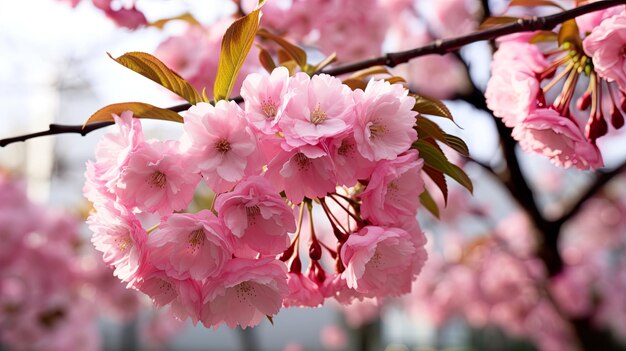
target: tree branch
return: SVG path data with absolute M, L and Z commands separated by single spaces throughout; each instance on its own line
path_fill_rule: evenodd
M 390 67 L 394 67 L 418 57 L 434 54 L 443 55 L 455 51 L 464 46 L 475 42 L 494 39 L 509 34 L 540 30 L 549 30 L 561 23 L 587 13 L 593 12 L 620 5 L 626 4 L 626 0 L 605 0 L 588 4 L 555 14 L 542 17 L 534 17 L 526 19 L 520 19 L 514 23 L 504 25 L 472 33 L 468 35 L 442 40 L 438 40 L 428 45 L 405 51 L 391 53 L 378 57 L 328 68 L 318 72 L 336 76 L 343 74 L 350 73 L 377 65 L 384 65 Z M 77 133 L 83 135 L 112 124 L 110 123 L 94 123 L 82 129 L 83 126 L 52 124 L 49 130 L 0 140 L 0 147 L 38 137 L 66 133 Z M 188 109 L 191 104 L 182 104 L 168 108 L 169 109 L 178 112 Z M 235 97 L 234 101 L 241 101 L 241 97 Z
M 626 160 L 623 163 L 614 169 L 609 171 L 598 171 L 596 179 L 567 212 L 558 219 L 555 222 L 561 225 L 565 223 L 577 214 L 581 209 L 584 203 L 595 195 L 614 178 L 626 171 Z

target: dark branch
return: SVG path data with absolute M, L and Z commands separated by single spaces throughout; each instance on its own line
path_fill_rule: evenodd
M 614 169 L 609 171 L 598 171 L 596 179 L 591 185 L 565 214 L 555 222 L 561 225 L 565 223 L 577 214 L 581 209 L 584 203 L 596 194 L 614 178 L 626 171 L 626 161 Z
M 401 52 L 389 53 L 383 56 L 331 68 L 320 72 L 332 75 L 339 75 L 356 71 L 377 65 L 384 65 L 390 67 L 405 63 L 414 58 L 432 54 L 436 54 L 443 55 L 455 51 L 464 46 L 473 43 L 486 40 L 491 40 L 506 35 L 515 33 L 542 30 L 550 30 L 559 24 L 587 13 L 601 10 L 619 5 L 626 4 L 626 0 L 606 0 L 592 3 L 575 8 L 570 10 L 547 16 L 541 17 L 534 17 L 526 19 L 520 19 L 516 22 L 472 33 L 467 35 L 445 40 L 438 40 L 428 45 L 421 47 Z
M 418 57 L 434 54 L 443 55 L 457 50 L 463 46 L 479 41 L 490 40 L 506 35 L 515 33 L 539 30 L 548 30 L 565 21 L 575 18 L 584 14 L 605 9 L 619 5 L 626 4 L 626 0 L 607 0 L 592 3 L 545 17 L 534 17 L 526 19 L 521 19 L 516 22 L 480 31 L 467 35 L 445 40 L 438 40 L 428 45 L 405 51 L 391 53 L 378 57 L 325 69 L 316 73 L 324 73 L 335 76 L 343 74 L 350 73 L 376 65 L 384 65 L 390 67 L 394 67 Z M 111 123 L 90 124 L 83 131 L 82 126 L 52 124 L 49 130 L 0 140 L 0 148 L 15 142 L 25 141 L 32 138 L 65 133 L 77 133 L 83 135 L 111 124 Z M 181 104 L 167 109 L 180 112 L 189 108 L 190 104 Z M 241 101 L 241 97 L 235 97 L 234 101 Z

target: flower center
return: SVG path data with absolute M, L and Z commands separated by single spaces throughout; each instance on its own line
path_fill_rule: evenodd
M 253 298 L 257 296 L 254 286 L 253 286 L 248 282 L 242 282 L 235 287 L 236 292 L 239 302 L 243 302 L 250 298 Z
M 385 127 L 382 125 L 378 123 L 374 123 L 369 126 L 369 128 L 370 134 L 372 139 L 376 138 L 380 136 L 385 133 Z
M 353 145 L 344 139 L 341 144 L 337 151 L 338 154 L 345 157 L 346 156 L 350 154 L 353 150 Z
M 197 252 L 202 245 L 204 244 L 205 234 L 203 229 L 199 229 L 192 231 L 189 235 L 188 240 L 189 246 L 189 250 L 193 253 Z
M 117 237 L 114 241 L 119 251 L 124 252 L 133 247 L 133 243 L 129 235 L 127 235 L 122 237 Z
M 229 141 L 223 138 L 221 139 L 219 139 L 215 144 L 215 148 L 218 152 L 223 153 L 224 153 L 228 152 L 231 148 Z
M 378 268 L 379 268 L 380 265 L 382 260 L 383 259 L 381 254 L 376 250 L 370 261 L 370 263 L 373 267 Z
M 261 105 L 261 109 L 262 111 L 265 115 L 267 120 L 275 118 L 277 114 L 277 106 L 270 97 L 269 100 L 264 100 Z
M 160 189 L 164 188 L 166 184 L 167 178 L 165 174 L 159 171 L 155 171 L 151 176 L 149 180 L 150 184 Z
M 300 171 L 303 171 L 309 168 L 311 162 L 309 158 L 307 156 L 300 152 L 301 153 L 297 153 L 294 157 L 294 159 Z
M 320 104 L 318 103 L 314 109 L 310 114 L 310 120 L 313 124 L 317 125 L 324 122 L 327 118 L 327 116 L 325 112 L 321 110 Z

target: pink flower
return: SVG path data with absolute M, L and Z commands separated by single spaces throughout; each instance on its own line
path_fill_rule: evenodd
M 354 135 L 359 152 L 366 158 L 373 161 L 384 159 L 393 160 L 399 154 L 409 149 L 411 145 L 417 138 L 417 133 L 413 128 L 416 122 L 416 112 L 412 111 L 415 103 L 415 98 L 407 96 L 408 92 L 402 85 L 396 84 L 392 85 L 384 81 L 370 80 L 364 92 L 360 90 L 354 92 L 357 116 L 354 128 Z
M 418 158 L 417 150 L 412 150 L 394 160 L 389 161 L 385 160 L 378 162 L 366 187 L 361 196 L 362 202 L 361 206 L 362 216 L 378 225 L 398 225 L 403 217 L 415 217 L 419 204 L 419 196 L 424 189 L 424 185 L 420 172 L 424 161 Z
M 136 8 L 133 1 L 129 6 L 123 6 L 118 9 L 113 9 L 112 4 L 112 0 L 92 0 L 94 5 L 105 13 L 107 17 L 113 21 L 118 26 L 134 29 L 144 26 L 149 23 L 143 13 Z
M 411 241 L 410 235 L 404 230 L 397 228 L 388 228 L 372 226 L 366 226 L 357 233 L 351 235 L 341 248 L 341 258 L 346 268 L 343 274 L 349 287 L 371 296 L 395 296 L 410 292 L 412 282 L 421 268 L 414 259 L 416 248 Z
M 622 91 L 626 92 L 626 56 L 623 49 L 626 45 L 626 10 L 622 10 L 620 13 L 603 21 L 600 25 L 596 27 L 592 30 L 590 35 L 583 40 L 583 46 L 586 54 L 592 57 L 594 68 L 598 75 L 610 81 L 616 81 Z
M 278 155 L 268 164 L 267 177 L 274 186 L 278 189 L 284 189 L 288 199 L 295 204 L 299 204 L 305 197 L 313 199 L 314 198 L 326 196 L 327 193 L 334 192 L 336 187 L 335 172 L 332 161 L 326 151 L 316 146 L 307 146 L 295 149 L 290 152 L 282 152 Z
M 322 343 L 326 349 L 333 350 L 337 350 L 344 349 L 347 345 L 348 342 L 346 332 L 341 327 L 334 325 L 328 325 L 323 328 L 320 334 L 320 338 Z
M 276 133 L 276 128 L 274 127 L 282 115 L 285 105 L 290 97 L 287 94 L 287 89 L 289 82 L 289 71 L 284 67 L 280 66 L 273 70 L 269 77 L 257 73 L 253 73 L 247 76 L 242 84 L 241 95 L 245 102 L 246 117 L 250 123 L 258 130 L 266 134 L 272 135 Z
M 286 307 L 290 307 L 294 306 L 299 307 L 316 307 L 321 306 L 324 302 L 324 297 L 321 292 L 319 286 L 306 275 L 304 275 L 299 272 L 290 272 L 287 281 L 289 291 L 288 295 L 284 297 L 283 306 Z
M 260 173 L 261 162 L 258 157 L 256 139 L 245 119 L 244 111 L 233 101 L 227 102 L 221 99 L 215 107 L 207 103 L 199 103 L 188 110 L 185 117 L 184 130 L 187 144 L 190 144 L 188 152 L 210 188 L 216 192 L 223 192 L 228 190 L 246 175 L 251 175 Z
M 113 190 L 123 168 L 127 166 L 130 154 L 135 151 L 144 141 L 140 119 L 134 119 L 132 111 L 125 111 L 120 116 L 113 114 L 113 118 L 116 122 L 117 130 L 116 132 L 107 133 L 98 143 L 95 150 L 96 162 L 88 161 L 86 175 L 87 180 L 83 190 L 85 196 L 93 203 L 100 203 L 109 199 L 114 199 Z
M 593 31 L 597 27 L 606 19 L 618 14 L 626 8 L 623 6 L 614 6 L 604 10 L 596 11 L 579 16 L 575 19 L 577 24 L 580 31 L 583 36 Z
M 87 222 L 93 234 L 91 241 L 96 249 L 103 253 L 103 259 L 105 263 L 115 268 L 114 274 L 122 280 L 132 285 L 137 277 L 141 274 L 146 259 L 145 250 L 145 245 L 147 238 L 147 234 L 135 216 L 129 211 L 117 203 L 110 202 L 101 207 L 97 208 L 97 212 L 93 214 L 89 217 Z
M 202 297 L 202 293 L 201 282 L 191 279 L 186 279 L 180 280 L 170 277 L 164 272 L 152 267 L 141 277 L 143 278 L 136 286 L 137 289 L 149 296 L 157 307 L 162 307 L 170 304 L 172 312 L 179 319 L 184 320 L 190 318 L 195 325 L 199 320 L 203 302 Z
M 278 123 L 284 135 L 288 150 L 305 145 L 316 145 L 323 139 L 338 135 L 351 127 L 354 115 L 352 91 L 337 78 L 326 74 L 316 75 L 311 78 L 302 72 L 292 78 L 289 88 L 292 95 L 286 106 L 282 117 Z
M 256 325 L 267 316 L 272 316 L 279 312 L 282 305 L 283 298 L 288 292 L 286 280 L 287 275 L 285 263 L 271 258 L 264 258 L 257 260 L 235 258 L 228 262 L 222 275 L 215 280 L 209 281 L 204 287 L 205 302 L 202 313 L 202 321 L 204 325 L 217 327 L 220 323 L 225 323 L 232 328 L 238 325 L 244 328 Z
M 579 169 L 599 168 L 603 166 L 602 157 L 598 148 L 594 145 L 587 141 L 579 128 L 569 119 L 558 114 L 554 109 L 537 109 L 513 130 L 513 137 L 520 142 L 520 146 L 527 152 L 534 152 L 548 157 L 554 165 L 567 168 L 573 166 Z
M 349 134 L 342 138 L 338 137 L 333 139 L 330 144 L 331 153 L 335 168 L 338 183 L 349 187 L 353 186 L 358 180 L 367 179 L 369 178 L 375 165 L 375 163 L 363 157 L 359 151 L 357 143 L 353 135 Z
M 485 94 L 488 107 L 493 111 L 495 116 L 500 117 L 508 127 L 514 127 L 530 114 L 536 107 L 540 85 L 537 74 L 547 67 L 548 63 L 536 45 L 514 41 L 508 41 L 501 44 L 493 59 L 492 66 L 492 76 L 488 82 Z
M 186 208 L 192 198 L 196 186 L 199 180 L 199 176 L 192 172 L 188 160 L 182 157 L 178 150 L 178 143 L 173 141 L 154 141 L 142 143 L 129 157 L 128 165 L 124 168 L 116 185 L 115 193 L 121 202 L 128 207 L 136 207 L 143 211 L 157 212 L 161 215 L 166 215 L 172 212 Z
M 219 195 L 215 201 L 215 209 L 219 212 L 219 217 L 241 244 L 246 245 L 262 254 L 276 255 L 281 253 L 288 247 L 290 242 L 287 232 L 294 232 L 296 228 L 294 215 L 291 208 L 287 206 L 278 193 L 265 178 L 258 176 L 253 176 L 237 184 L 233 191 Z
M 208 277 L 214 277 L 220 274 L 225 264 L 232 257 L 232 246 L 228 239 L 226 230 L 218 221 L 214 214 L 206 209 L 195 214 L 182 213 L 178 214 L 173 214 L 162 221 L 157 230 L 149 236 L 147 243 L 150 250 L 149 256 L 152 263 L 156 268 L 164 270 L 168 276 L 178 279 L 192 278 L 198 280 L 202 280 Z

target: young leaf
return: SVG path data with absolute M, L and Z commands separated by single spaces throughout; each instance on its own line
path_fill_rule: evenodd
M 413 110 L 421 114 L 431 115 L 446 118 L 454 122 L 454 119 L 450 111 L 443 102 L 437 99 L 415 94 L 409 94 L 416 99 L 415 105 Z
M 445 133 L 444 135 L 445 139 L 445 144 L 447 145 L 463 156 L 465 157 L 469 157 L 469 150 L 467 144 L 460 138 L 456 136 L 449 134 Z
M 314 69 L 313 73 L 320 71 L 337 60 L 337 56 L 334 52 L 328 56 L 321 61 L 313 67 Z
M 272 58 L 270 54 L 263 46 L 259 45 L 256 46 L 259 48 L 259 61 L 263 68 L 269 73 L 271 73 L 276 67 L 276 65 Z
M 247 15 L 236 20 L 227 30 L 222 40 L 220 58 L 218 66 L 217 75 L 214 84 L 214 99 L 216 102 L 224 99 L 228 99 L 233 88 L 238 74 L 253 43 L 258 29 L 261 14 L 260 9 L 263 3 L 259 3 L 259 7 Z
M 420 202 L 425 209 L 429 211 L 432 215 L 438 219 L 440 218 L 440 211 L 436 203 L 428 191 L 429 190 L 424 190 L 420 196 L 419 195 L 420 201 Z
M 550 42 L 557 41 L 558 37 L 557 33 L 556 33 L 552 31 L 540 31 L 534 35 L 529 41 L 531 43 Z
M 406 83 L 406 81 L 403 77 L 397 76 L 394 76 L 387 78 L 384 80 L 390 83 L 390 84 L 405 83 Z
M 155 27 L 161 29 L 163 29 L 166 24 L 171 21 L 175 20 L 179 20 L 187 22 L 192 25 L 201 25 L 197 20 L 192 14 L 187 12 L 178 16 L 158 20 L 149 24 L 149 26 Z
M 419 151 L 420 157 L 424 159 L 425 164 L 449 176 L 461 185 L 471 192 L 473 192 L 473 185 L 470 179 L 461 168 L 449 162 L 444 153 L 432 144 L 425 140 L 418 140 L 412 146 Z
M 115 59 L 109 54 L 112 59 L 127 68 L 132 70 L 157 83 L 183 98 L 192 104 L 196 104 L 204 100 L 192 85 L 176 73 L 155 57 L 149 54 L 141 52 L 129 52 Z
M 367 83 L 362 80 L 358 79 L 353 79 L 349 78 L 345 80 L 344 79 L 343 84 L 344 84 L 351 88 L 353 91 L 357 89 L 365 90 Z
M 349 78 L 350 79 L 361 79 L 371 75 L 375 75 L 382 74 L 391 76 L 392 75 L 389 71 L 387 67 L 380 65 L 376 66 L 374 66 L 364 69 L 358 71 L 352 74 Z
M 579 49 L 582 48 L 582 41 L 580 37 L 579 30 L 575 20 L 572 19 L 567 21 L 563 22 L 558 33 L 558 42 L 559 46 L 560 46 L 567 42 Z
M 495 27 L 501 25 L 517 22 L 521 18 L 506 16 L 496 16 L 494 17 L 490 17 L 480 24 L 479 29 L 481 30 L 490 28 Z
M 418 137 L 421 139 L 431 137 L 436 140 L 444 142 L 446 141 L 445 136 L 446 133 L 435 123 L 427 118 L 422 116 L 418 116 L 416 122 L 415 128 L 418 133 Z
M 99 122 L 114 121 L 112 114 L 120 115 L 123 112 L 129 110 L 133 112 L 133 117 L 138 118 L 153 119 L 171 121 L 183 123 L 183 118 L 177 113 L 171 110 L 160 108 L 146 103 L 138 102 L 126 102 L 124 103 L 117 103 L 106 106 L 95 112 L 85 123 L 82 127 L 94 122 Z
M 423 166 L 423 170 L 431 179 L 437 186 L 440 190 L 443 196 L 445 204 L 447 205 L 448 193 L 448 189 L 446 180 L 443 173 L 427 165 Z
M 301 68 L 304 68 L 307 63 L 307 56 L 305 51 L 299 47 L 291 43 L 283 38 L 268 31 L 264 29 L 260 29 L 256 34 L 262 38 L 267 39 L 272 41 L 279 45 Z

